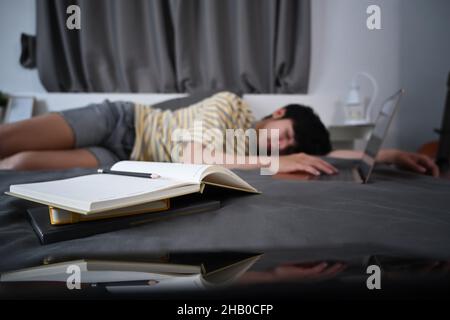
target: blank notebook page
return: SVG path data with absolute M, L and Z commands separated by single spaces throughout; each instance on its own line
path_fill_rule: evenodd
M 59 199 L 92 203 L 102 201 L 129 197 L 135 195 L 144 194 L 166 189 L 177 186 L 185 185 L 186 183 L 162 177 L 157 179 L 140 178 L 105 174 L 94 174 L 67 179 L 45 182 L 17 185 L 11 186 L 10 191 L 15 193 L 26 194 L 33 196 L 38 196 L 42 199 L 53 203 Z
M 130 161 L 129 161 L 120 161 L 111 167 L 111 170 L 122 171 L 146 173 L 152 173 L 160 175 L 163 178 L 186 181 L 184 182 L 200 183 L 202 173 L 211 166 L 208 165 L 190 164 L 159 162 Z

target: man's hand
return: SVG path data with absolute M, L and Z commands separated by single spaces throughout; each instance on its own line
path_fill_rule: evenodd
M 317 157 L 308 155 L 304 153 L 293 154 L 279 157 L 279 173 L 304 172 L 312 174 L 317 176 L 321 174 L 321 172 L 328 174 L 334 174 L 338 172 L 336 168 L 327 162 Z
M 322 263 L 312 264 L 305 263 L 295 264 L 285 264 L 278 266 L 273 270 L 273 274 L 280 280 L 323 280 L 335 277 L 336 276 L 347 268 L 347 265 L 338 262 L 334 263 L 320 262 Z
M 269 271 L 247 271 L 239 280 L 239 284 L 264 283 L 277 283 L 282 282 L 305 281 L 320 281 L 329 279 L 337 276 L 347 268 L 347 265 L 340 263 L 332 263 L 322 262 L 319 263 L 282 264 Z
M 391 163 L 401 168 L 413 171 L 424 174 L 429 174 L 435 177 L 439 177 L 439 168 L 430 157 L 421 154 L 408 152 L 392 149 L 382 150 L 381 149 L 378 159 L 380 162 Z

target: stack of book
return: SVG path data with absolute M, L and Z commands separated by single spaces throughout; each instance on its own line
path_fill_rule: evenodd
M 99 233 L 111 231 L 152 221 L 180 215 L 214 210 L 220 207 L 220 201 L 200 199 L 193 194 L 202 193 L 205 185 L 210 185 L 258 194 L 257 190 L 231 171 L 221 166 L 133 161 L 122 161 L 115 164 L 108 170 L 100 170 L 96 173 L 67 179 L 26 184 L 12 185 L 6 194 L 46 205 L 28 210 L 28 215 L 33 227 L 43 244 L 83 237 Z

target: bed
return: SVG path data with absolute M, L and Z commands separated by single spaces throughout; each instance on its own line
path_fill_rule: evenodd
M 11 184 L 24 183 L 64 178 L 86 174 L 95 171 L 90 169 L 32 172 L 0 171 L 0 272 L 42 264 L 46 259 L 93 258 L 124 258 L 129 260 L 171 252 L 221 252 L 226 251 L 279 252 L 296 252 L 296 259 L 329 259 L 371 254 L 409 255 L 442 259 L 450 259 L 450 182 L 400 171 L 386 166 L 376 167 L 373 177 L 373 183 L 362 185 L 352 183 L 279 180 L 269 176 L 261 176 L 258 171 L 235 171 L 263 193 L 259 195 L 245 195 L 237 193 L 211 194 L 212 197 L 221 197 L 222 207 L 212 212 L 190 215 L 105 234 L 42 246 L 26 218 L 26 209 L 36 205 L 4 194 Z

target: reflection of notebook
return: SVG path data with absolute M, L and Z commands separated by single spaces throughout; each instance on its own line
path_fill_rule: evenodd
M 340 167 L 338 165 L 339 173 L 334 175 L 322 175 L 315 178 L 312 180 L 321 180 L 325 181 L 329 180 L 338 181 L 350 181 L 362 183 L 367 183 L 369 179 L 375 164 L 375 160 L 384 140 L 389 127 L 399 103 L 400 98 L 405 91 L 400 90 L 396 93 L 387 99 L 383 104 L 377 119 L 372 133 L 368 141 L 361 161 L 356 165 Z
M 260 258 L 262 254 L 252 254 L 241 254 L 234 260 L 213 270 L 208 270 L 204 267 L 204 263 L 196 264 L 132 262 L 124 261 L 78 260 L 57 263 L 8 272 L 1 275 L 0 282 L 64 282 L 77 278 L 68 276 L 75 275 L 74 270 L 78 270 L 78 276 L 79 284 L 96 284 L 106 287 L 110 292 L 137 291 L 141 289 L 148 291 L 177 289 L 202 289 L 214 286 L 231 284 L 241 276 Z

